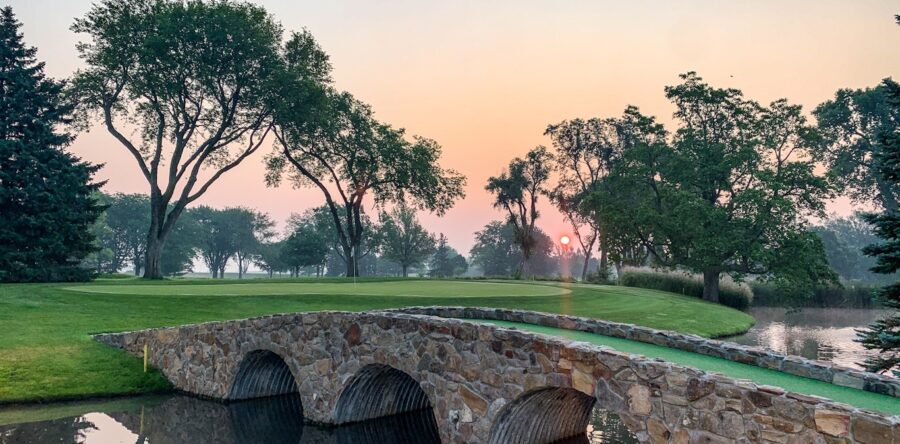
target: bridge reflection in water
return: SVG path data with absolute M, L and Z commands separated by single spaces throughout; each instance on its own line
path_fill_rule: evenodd
M 114 411 L 116 403 L 107 411 L 48 421 L 0 426 L 0 444 L 71 443 L 95 444 L 114 442 L 149 444 L 165 443 L 230 444 L 245 443 L 288 444 L 385 444 L 440 443 L 439 433 L 431 408 L 388 416 L 382 418 L 346 424 L 338 427 L 321 427 L 304 423 L 299 395 L 282 395 L 228 403 L 223 403 L 178 395 L 161 399 L 156 397 L 126 411 Z M 561 444 L 631 443 L 637 441 L 615 415 L 595 408 L 586 434 L 558 442 Z

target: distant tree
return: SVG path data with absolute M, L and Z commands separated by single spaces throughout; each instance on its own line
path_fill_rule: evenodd
M 885 283 L 886 276 L 873 273 L 869 269 L 875 265 L 875 259 L 867 256 L 863 252 L 864 247 L 875 243 L 879 240 L 872 230 L 872 226 L 864 221 L 862 213 L 854 213 L 853 215 L 845 217 L 832 216 L 813 229 L 822 240 L 829 263 L 841 277 L 847 280 L 855 280 L 878 284 Z
M 149 214 L 150 200 L 146 195 L 138 194 L 123 194 L 119 193 L 107 197 L 106 222 L 111 232 L 112 237 L 109 248 L 111 248 L 118 263 L 117 269 L 121 268 L 126 261 L 130 261 L 134 268 L 135 275 L 139 275 L 142 269 L 150 220 Z
M 900 197 L 900 184 L 884 178 L 878 171 L 885 166 L 890 148 L 884 145 L 885 136 L 895 133 L 900 125 L 900 110 L 890 104 L 890 90 L 897 87 L 897 82 L 885 78 L 881 84 L 873 88 L 852 90 L 842 89 L 837 91 L 834 98 L 819 105 L 813 112 L 826 142 L 818 145 L 817 157 L 823 161 L 831 173 L 847 191 L 855 202 L 876 204 L 884 210 L 897 211 Z
M 93 196 L 102 184 L 91 182 L 99 167 L 84 162 L 64 150 L 74 140 L 72 135 L 58 129 L 71 121 L 72 106 L 62 100 L 63 85 L 44 76 L 44 64 L 36 61 L 36 49 L 25 46 L 18 22 L 11 7 L 0 8 L 0 142 L 0 282 L 88 280 L 92 272 L 80 266 L 81 261 L 96 248 L 91 228 L 104 209 Z
M 119 263 L 114 251 L 115 246 L 113 234 L 106 222 L 107 217 L 105 213 L 102 213 L 91 226 L 90 231 L 94 239 L 94 251 L 87 255 L 83 261 L 83 266 L 89 268 L 94 269 L 97 274 L 113 273 L 119 270 Z M 106 205 L 105 200 L 106 196 L 101 193 L 95 193 L 95 199 L 102 204 Z
M 315 267 L 317 277 L 321 275 L 324 270 L 328 254 L 330 250 L 326 241 L 317 234 L 312 226 L 301 226 L 286 239 L 282 250 L 283 260 L 288 266 L 293 268 L 293 273 L 295 276 L 299 274 L 299 269 L 305 267 Z
M 248 219 L 244 210 L 237 208 L 215 209 L 204 205 L 190 209 L 190 216 L 197 231 L 198 249 L 200 256 L 209 269 L 212 278 L 224 278 L 224 271 L 228 261 L 237 254 L 239 240 L 240 236 L 238 232 L 247 228 Z
M 236 219 L 235 224 L 236 228 L 233 233 L 235 246 L 235 257 L 238 267 L 238 278 L 242 279 L 259 251 L 262 243 L 274 235 L 274 223 L 268 215 L 251 209 L 243 208 L 231 208 L 232 216 Z
M 270 129 L 268 87 L 274 74 L 281 66 L 279 52 L 281 28 L 261 7 L 231 0 L 212 1 L 142 0 L 100 0 L 71 27 L 75 32 L 86 34 L 90 40 L 77 46 L 86 68 L 76 74 L 72 90 L 90 121 L 96 113 L 105 128 L 132 156 L 149 185 L 150 221 L 143 267 L 145 278 L 161 278 L 160 263 L 162 251 L 177 221 L 189 204 L 197 200 L 223 175 L 259 149 Z M 135 137 L 127 135 L 136 126 Z
M 558 184 L 549 194 L 549 198 L 571 224 L 573 232 L 582 252 L 582 268 L 579 275 L 583 281 L 586 277 L 596 243 L 600 242 L 600 268 L 607 268 L 608 249 L 603 245 L 601 234 L 602 222 L 584 201 L 591 193 L 596 191 L 622 153 L 619 127 L 613 119 L 574 119 L 547 126 L 545 134 L 550 136 L 555 150 L 555 169 L 559 176 Z
M 200 226 L 191 211 L 187 211 L 179 220 L 172 229 L 167 246 L 163 251 L 160 258 L 160 269 L 163 276 L 180 276 L 193 270 L 194 260 L 197 256 L 202 239 Z
M 883 305 L 894 312 L 870 325 L 869 328 L 858 332 L 859 340 L 867 349 L 877 350 L 879 354 L 866 360 L 867 370 L 875 372 L 885 372 L 893 370 L 894 376 L 900 376 L 900 281 L 879 289 L 878 296 Z M 865 220 L 874 226 L 876 235 L 884 241 L 867 247 L 863 251 L 876 259 L 876 264 L 871 270 L 877 273 L 888 274 L 894 277 L 900 268 L 900 210 L 885 208 L 880 214 L 866 214 Z M 893 131 L 879 134 L 879 140 L 875 142 L 881 147 L 881 160 L 877 162 L 877 169 L 875 173 L 879 175 L 878 181 L 894 183 L 900 182 L 900 128 L 895 127 Z M 888 99 L 887 103 L 894 108 L 893 112 L 900 112 L 900 84 L 884 82 Z
M 274 273 L 280 273 L 288 270 L 289 268 L 284 259 L 283 249 L 285 248 L 285 241 L 279 241 L 277 242 L 264 242 L 259 245 L 258 252 L 252 259 L 255 264 L 261 269 L 266 272 L 269 278 L 273 277 Z
M 468 265 L 464 257 L 449 246 L 447 238 L 442 232 L 438 238 L 429 266 L 429 276 L 441 278 L 458 276 L 466 272 Z
M 815 173 L 810 151 L 818 141 L 815 130 L 807 125 L 799 107 L 778 99 L 767 107 L 745 98 L 739 90 L 712 88 L 694 73 L 682 74 L 682 84 L 666 88 L 666 95 L 676 106 L 675 118 L 680 126 L 669 140 L 659 137 L 629 147 L 610 176 L 608 189 L 616 191 L 608 205 L 602 205 L 604 223 L 614 225 L 614 231 L 628 232 L 648 250 L 656 264 L 686 267 L 704 275 L 704 300 L 718 301 L 719 280 L 723 272 L 734 275 L 753 274 L 774 281 L 801 294 L 809 294 L 814 285 L 835 280 L 836 276 L 827 263 L 821 242 L 806 222 L 808 216 L 824 216 L 824 200 L 834 195 L 826 178 Z M 649 119 L 645 124 L 651 128 L 657 125 Z
M 417 221 L 414 209 L 402 204 L 394 208 L 390 213 L 382 212 L 377 235 L 379 248 L 381 252 L 381 256 L 400 265 L 403 278 L 407 277 L 409 267 L 420 265 L 435 251 L 435 238 Z
M 493 221 L 475 234 L 475 243 L 469 253 L 472 265 L 477 265 L 485 276 L 511 276 L 515 274 L 521 262 L 522 252 L 515 242 L 516 236 L 515 228 L 512 224 L 498 221 Z M 555 242 L 538 228 L 533 231 L 534 244 L 530 269 L 536 275 L 547 275 L 556 274 L 559 265 L 553 255 L 554 246 Z
M 537 209 L 537 203 L 540 195 L 546 192 L 545 185 L 549 178 L 551 171 L 551 157 L 545 147 L 538 146 L 527 153 L 526 158 L 515 158 L 509 163 L 508 168 L 497 177 L 490 177 L 485 189 L 494 195 L 494 207 L 506 210 L 508 222 L 514 227 L 515 235 L 515 242 L 522 252 L 521 260 L 516 274 L 521 277 L 528 276 L 528 263 L 531 258 L 535 242 L 534 234 L 536 221 L 539 216 Z
M 433 140 L 416 137 L 407 141 L 404 131 L 376 121 L 370 108 L 350 95 L 324 88 L 321 95 L 307 94 L 310 77 L 327 78 L 330 66 L 325 55 L 312 38 L 298 36 L 291 52 L 287 53 L 287 66 L 300 69 L 289 69 L 286 76 L 279 79 L 275 115 L 276 149 L 268 159 L 267 183 L 274 186 L 279 184 L 285 171 L 290 171 L 290 180 L 297 186 L 311 186 L 323 193 L 337 235 L 348 276 L 356 276 L 364 237 L 364 228 L 361 219 L 364 198 L 371 196 L 377 204 L 409 202 L 420 208 L 442 214 L 463 194 L 464 177 L 454 171 L 441 168 L 438 163 L 441 152 L 440 146 Z M 307 60 L 314 60 L 318 69 L 311 72 Z M 310 113 L 310 103 L 315 103 L 314 112 Z
M 469 253 L 472 263 L 480 267 L 485 276 L 512 276 L 520 263 L 521 253 L 515 242 L 515 227 L 511 224 L 499 221 L 492 221 L 481 230 L 475 233 L 475 243 Z

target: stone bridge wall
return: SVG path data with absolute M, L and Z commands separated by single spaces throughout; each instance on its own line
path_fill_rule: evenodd
M 518 310 L 464 307 L 413 307 L 388 311 L 435 316 L 447 318 L 503 320 L 593 333 L 663 346 L 720 358 L 826 382 L 833 384 L 900 398 L 900 379 L 841 366 L 825 361 L 810 360 L 801 357 L 781 354 L 763 348 L 704 338 L 696 335 L 686 334 L 594 319 Z
M 99 340 L 141 357 L 145 343 L 150 348 L 149 360 L 180 390 L 202 396 L 226 400 L 271 395 L 299 390 L 305 417 L 317 423 L 345 423 L 431 407 L 444 443 L 546 443 L 584 431 L 593 405 L 615 412 L 643 442 L 825 442 L 900 443 L 900 419 L 858 409 L 814 397 L 805 396 L 584 343 L 454 319 L 399 312 L 344 313 L 320 312 L 268 316 L 259 318 L 95 336 Z M 495 310 L 463 311 L 461 316 L 491 318 Z M 559 316 L 558 327 L 568 327 L 572 319 Z M 455 311 L 433 311 L 447 316 Z

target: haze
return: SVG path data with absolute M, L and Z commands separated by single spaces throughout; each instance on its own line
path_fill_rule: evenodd
M 678 73 L 695 70 L 714 86 L 740 88 L 750 98 L 766 102 L 782 97 L 803 105 L 807 112 L 841 88 L 874 86 L 883 78 L 900 74 L 900 34 L 892 16 L 900 11 L 895 1 L 780 1 L 722 2 L 715 1 L 561 2 L 517 1 L 328 1 L 258 0 L 289 30 L 309 29 L 332 58 L 336 86 L 373 105 L 377 118 L 442 143 L 444 151 L 442 166 L 456 169 L 468 177 L 467 197 L 445 216 L 420 215 L 429 231 L 445 233 L 460 252 L 467 255 L 475 231 L 503 214 L 490 208 L 490 198 L 483 189 L 487 177 L 499 173 L 509 160 L 538 144 L 550 144 L 542 134 L 547 124 L 575 117 L 615 117 L 630 103 L 668 123 L 672 108 L 663 96 L 663 86 L 676 83 Z M 39 47 L 38 58 L 46 62 L 49 75 L 68 78 L 80 65 L 74 46 L 79 37 L 68 30 L 71 22 L 89 9 L 91 0 L 14 0 L 10 2 L 23 24 L 27 44 Z M 243 205 L 265 211 L 281 223 L 291 214 L 324 203 L 321 195 L 311 190 L 266 189 L 260 154 L 224 177 L 199 202 L 218 207 Z M 106 192 L 148 192 L 132 158 L 103 130 L 80 135 L 71 150 L 88 161 L 106 164 L 97 179 L 107 180 Z M 539 225 L 555 238 L 569 231 L 559 214 L 545 202 Z M 846 215 L 853 208 L 843 199 L 829 204 L 832 211 Z

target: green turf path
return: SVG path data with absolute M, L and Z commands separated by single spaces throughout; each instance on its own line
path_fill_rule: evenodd
M 333 310 L 358 311 L 421 305 L 455 305 L 501 307 L 585 316 L 707 336 L 717 336 L 747 331 L 754 319 L 742 312 L 696 299 L 659 291 L 624 287 L 511 282 L 360 279 L 357 284 L 345 279 L 243 280 L 171 280 L 152 282 L 127 280 L 104 280 L 83 284 L 0 284 L 0 403 L 62 399 L 119 394 L 136 394 L 168 389 L 169 385 L 158 372 L 143 373 L 141 360 L 92 340 L 91 333 L 126 331 L 220 320 L 239 319 L 275 313 Z
M 888 396 L 841 386 L 718 358 L 641 342 L 590 333 L 522 323 L 504 321 L 471 319 L 472 322 L 486 323 L 506 327 L 512 327 L 522 330 L 607 346 L 619 351 L 655 358 L 660 358 L 670 362 L 706 371 L 717 372 L 734 378 L 750 380 L 758 384 L 776 386 L 797 393 L 820 396 L 855 406 L 879 411 L 893 415 L 900 414 L 900 399 Z

